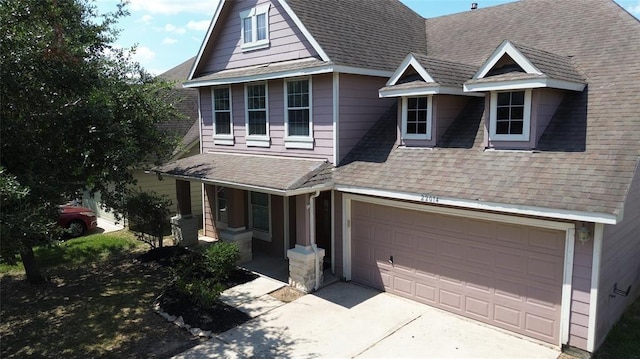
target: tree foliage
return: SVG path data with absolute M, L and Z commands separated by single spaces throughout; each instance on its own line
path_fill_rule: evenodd
M 3 31 L 0 40 L 0 133 L 1 151 L 0 164 L 21 187 L 20 203 L 30 209 L 48 208 L 46 220 L 38 218 L 39 230 L 22 237 L 13 234 L 6 236 L 3 227 L 2 247 L 15 248 L 46 239 L 46 227 L 55 221 L 55 211 L 49 210 L 65 199 L 74 198 L 81 190 L 100 191 L 103 203 L 118 210 L 122 203 L 126 188 L 134 182 L 130 169 L 160 161 L 170 154 L 176 142 L 159 124 L 179 116 L 168 99 L 170 84 L 151 76 L 129 58 L 129 52 L 112 45 L 118 34 L 113 28 L 120 17 L 128 15 L 123 4 L 119 5 L 112 13 L 101 15 L 91 3 L 83 0 L 3 0 L 0 4 L 0 23 Z M 2 203 L 2 213 L 11 210 L 8 205 Z M 9 255 L 3 251 L 3 259 Z
M 138 239 L 150 245 L 152 249 L 157 247 L 162 247 L 162 243 L 165 229 L 168 227 L 168 216 L 170 213 L 171 200 L 166 196 L 160 195 L 152 191 L 145 191 L 141 189 L 129 190 L 125 202 L 125 212 L 126 216 L 129 221 L 129 228 L 134 231 Z

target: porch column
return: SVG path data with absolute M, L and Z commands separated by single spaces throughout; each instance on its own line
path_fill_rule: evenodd
M 296 244 L 294 248 L 287 251 L 287 256 L 289 260 L 289 285 L 306 293 L 312 292 L 316 284 L 316 272 L 319 260 L 320 266 L 325 254 L 324 250 L 311 243 L 311 234 L 315 229 L 312 222 L 311 213 L 315 213 L 315 209 L 309 195 L 305 194 L 296 197 Z M 322 273 L 320 268 L 320 282 L 322 282 Z
M 252 260 L 252 243 L 253 231 L 247 229 L 246 217 L 247 211 L 247 201 L 245 195 L 246 191 L 232 188 L 225 188 L 225 193 L 227 201 L 228 225 L 226 229 L 220 231 L 220 239 L 224 241 L 236 243 L 240 252 L 240 257 L 237 263 L 239 264 L 248 262 Z
M 176 179 L 177 214 L 177 215 L 171 218 L 172 235 L 173 235 L 177 245 L 186 246 L 198 245 L 198 219 L 192 216 L 191 207 L 191 203 L 190 182 Z

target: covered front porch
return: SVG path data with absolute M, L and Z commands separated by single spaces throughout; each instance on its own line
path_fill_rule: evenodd
M 331 165 L 325 161 L 276 157 L 221 154 L 204 154 L 177 161 L 156 169 L 160 174 L 175 177 L 178 213 L 172 220 L 172 231 L 179 244 L 192 245 L 198 243 L 199 236 L 210 241 L 220 240 L 237 243 L 241 256 L 239 263 L 249 269 L 287 283 L 293 287 L 307 293 L 317 290 L 324 281 L 324 268 L 331 268 L 333 233 L 332 212 L 333 208 L 331 186 L 328 182 Z M 203 189 L 203 230 L 199 234 L 194 224 L 198 222 L 191 212 L 190 182 L 199 182 Z M 238 168 L 251 169 L 245 171 Z

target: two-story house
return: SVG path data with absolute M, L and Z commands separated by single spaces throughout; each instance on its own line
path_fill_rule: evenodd
M 559 347 L 572 346 L 593 353 L 625 309 L 640 293 L 640 113 L 640 23 L 611 0 L 523 1 L 425 20 L 398 1 L 326 0 L 246 0 L 221 1 L 185 86 L 199 89 L 201 154 L 160 167 L 158 171 L 176 179 L 182 213 L 189 213 L 189 181 L 203 183 L 205 236 L 239 242 L 246 261 L 257 251 L 290 258 L 290 283 L 309 292 L 322 284 L 321 263 L 327 261 L 336 276 L 396 294 Z

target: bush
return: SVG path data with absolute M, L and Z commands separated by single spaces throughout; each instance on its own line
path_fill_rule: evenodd
M 218 242 L 205 250 L 202 254 L 194 252 L 189 256 L 181 261 L 175 268 L 175 274 L 176 278 L 175 283 L 176 289 L 181 293 L 188 296 L 192 302 L 206 308 L 210 308 L 217 300 L 222 292 L 225 288 L 224 283 L 235 268 L 235 264 L 239 257 L 239 250 L 236 243 Z
M 156 247 L 156 243 L 161 248 L 164 233 L 167 226 L 167 218 L 170 212 L 171 201 L 168 197 L 160 195 L 152 191 L 148 192 L 139 189 L 137 190 L 130 190 L 127 194 L 126 199 L 125 212 L 129 222 L 129 227 L 135 234 L 138 239 L 150 245 L 152 249 Z

